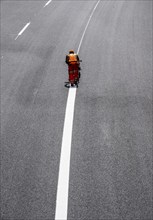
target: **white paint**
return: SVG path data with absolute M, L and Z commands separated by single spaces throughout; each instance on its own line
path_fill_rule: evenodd
M 70 88 L 69 90 L 67 104 L 66 109 L 64 126 L 61 153 L 60 163 L 59 172 L 58 186 L 57 190 L 56 209 L 55 219 L 58 220 L 65 220 L 67 219 L 68 199 L 69 178 L 70 161 L 71 147 L 72 132 L 74 108 L 76 92 L 76 88 Z
M 20 31 L 15 39 L 16 40 L 21 34 L 22 36 L 22 34 L 27 28 L 30 24 L 30 22 L 26 24 L 21 31 Z
M 85 35 L 87 29 L 91 19 L 100 1 L 100 0 L 96 3 L 96 4 L 93 10 L 92 11 L 86 26 L 85 28 L 82 36 L 78 47 L 77 54 L 79 53 L 81 45 Z
M 36 96 L 38 92 L 38 89 L 34 89 L 33 95 Z
M 49 5 L 52 1 L 53 0 L 49 0 L 44 6 L 45 7 Z
M 61 155 L 59 169 L 59 173 L 57 190 L 56 205 L 55 216 L 55 220 L 67 220 L 68 204 L 68 199 L 69 179 L 70 161 L 71 151 L 72 131 L 73 127 L 73 123 L 74 109 L 76 94 L 76 88 L 70 88 L 69 90 L 67 103 L 66 108 L 65 119 L 63 131 L 62 145 L 61 150 Z M 94 12 L 99 4 L 100 0 L 96 3 L 96 4 L 90 16 L 82 36 L 79 45 L 77 52 L 78 54 L 85 34 L 88 26 L 92 17 Z

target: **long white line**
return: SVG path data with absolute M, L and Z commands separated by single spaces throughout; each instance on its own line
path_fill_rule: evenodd
M 91 19 L 100 1 L 101 0 L 98 0 L 90 16 L 85 28 L 82 36 L 78 47 L 77 54 L 79 53 L 81 45 L 85 35 L 87 29 Z
M 52 1 L 53 0 L 49 0 L 44 6 L 45 7 L 49 5 Z
M 30 24 L 30 22 L 26 24 L 21 31 L 20 31 L 15 39 L 16 40 L 21 34 L 22 36 L 22 34 L 27 28 Z
M 66 109 L 65 120 L 64 125 L 63 136 L 61 152 L 60 164 L 59 171 L 58 188 L 57 192 L 56 209 L 55 219 L 58 220 L 66 220 L 67 218 L 68 198 L 69 175 L 70 163 L 71 146 L 72 132 L 73 120 L 74 108 L 76 92 L 76 88 L 72 88 L 69 90 L 67 104 Z
M 66 108 L 65 119 L 64 123 L 63 134 L 61 152 L 60 162 L 59 169 L 59 173 L 57 190 L 56 205 L 55 216 L 55 220 L 67 220 L 68 204 L 68 200 L 69 180 L 70 162 L 71 150 L 72 132 L 73 126 L 73 122 L 74 110 L 76 94 L 76 88 L 70 88 L 69 90 Z M 78 54 L 85 34 L 88 26 L 95 10 L 99 4 L 100 0 L 96 3 L 96 4 L 90 16 L 82 36 L 79 45 L 77 52 Z

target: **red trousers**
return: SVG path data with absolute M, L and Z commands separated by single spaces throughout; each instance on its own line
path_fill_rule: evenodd
M 70 81 L 74 81 L 78 79 L 79 75 L 79 66 L 76 62 L 76 64 L 71 64 L 68 66 L 69 80 Z

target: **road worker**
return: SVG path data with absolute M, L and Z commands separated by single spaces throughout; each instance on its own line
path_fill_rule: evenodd
M 71 50 L 70 50 L 68 55 L 66 55 L 66 60 L 64 61 L 68 64 L 68 68 L 69 76 L 70 78 L 70 74 L 76 72 L 76 75 L 77 73 L 79 78 L 80 78 L 80 74 L 79 70 L 81 69 L 80 66 L 80 60 L 78 55 L 73 52 L 75 51 Z
M 66 61 L 65 62 L 69 65 L 74 65 L 72 64 L 76 65 L 74 64 L 79 64 L 79 58 L 77 54 L 75 54 L 73 50 L 70 50 L 69 53 L 69 55 L 66 55 Z

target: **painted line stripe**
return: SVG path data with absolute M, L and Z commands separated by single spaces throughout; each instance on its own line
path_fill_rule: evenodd
M 74 110 L 76 94 L 77 89 L 75 88 L 70 88 L 69 90 L 66 108 L 64 125 L 61 152 L 60 162 L 59 169 L 59 173 L 57 189 L 56 205 L 55 216 L 55 220 L 67 220 L 68 204 L 68 200 L 69 180 L 70 163 L 71 149 L 72 133 L 73 123 Z M 78 54 L 85 34 L 88 26 L 92 17 L 94 12 L 99 4 L 100 0 L 96 3 L 96 4 L 90 16 L 82 36 L 79 45 L 77 52 Z
M 49 0 L 44 6 L 45 7 L 49 5 L 52 1 L 53 0 Z
M 26 24 L 21 31 L 20 31 L 15 39 L 16 40 L 21 34 L 22 36 L 22 34 L 27 28 L 30 24 L 32 22 L 30 22 Z
M 77 54 L 79 53 L 81 45 L 85 35 L 87 29 L 93 15 L 100 1 L 101 0 L 98 0 L 98 1 L 95 6 L 90 16 L 85 28 L 82 36 L 78 47 Z
M 57 193 L 56 210 L 55 219 L 58 220 L 66 220 L 67 218 L 68 198 L 69 178 L 70 161 L 71 147 L 72 132 L 73 120 L 74 108 L 76 92 L 76 88 L 70 88 L 68 95 L 67 105 L 66 110 L 64 126 L 63 135 L 62 145 L 61 152 L 60 164 L 59 171 L 58 188 Z

